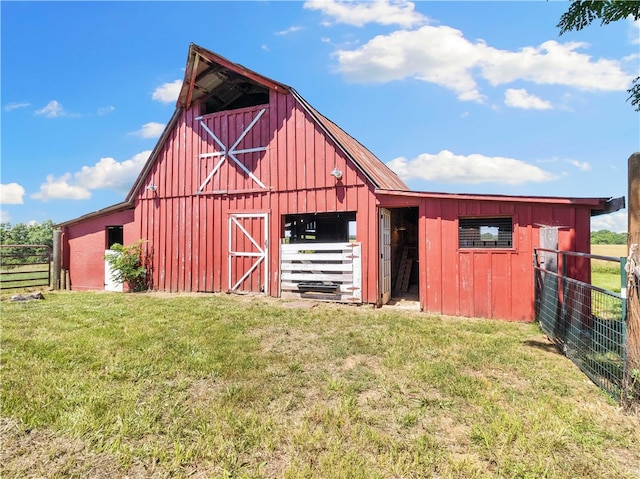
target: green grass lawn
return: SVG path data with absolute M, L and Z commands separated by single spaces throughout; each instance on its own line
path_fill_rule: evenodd
M 550 344 L 535 324 L 437 317 L 406 310 L 292 302 L 259 297 L 222 295 L 179 295 L 58 292 L 45 294 L 46 300 L 23 303 L 2 302 L 0 474 L 4 478 L 146 478 L 150 477 L 247 478 L 633 478 L 640 476 L 640 417 L 625 413 Z

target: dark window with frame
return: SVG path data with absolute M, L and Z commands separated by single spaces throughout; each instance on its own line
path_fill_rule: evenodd
M 459 248 L 513 248 L 513 221 L 511 217 L 486 217 L 482 218 L 459 218 Z
M 107 234 L 106 237 L 107 240 L 106 249 L 110 249 L 113 245 L 117 243 L 123 245 L 123 226 L 107 226 L 106 231 Z

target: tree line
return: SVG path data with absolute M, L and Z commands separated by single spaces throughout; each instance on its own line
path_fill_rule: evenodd
M 42 245 L 47 246 L 52 249 L 53 245 L 53 236 L 54 224 L 50 219 L 42 223 L 27 224 L 21 223 L 14 224 L 8 223 L 0 223 L 0 245 Z M 1 254 L 0 261 L 1 265 L 7 266 L 28 263 L 39 263 L 47 257 L 44 248 L 16 248 L 4 247 L 0 249 Z
M 627 244 L 627 233 L 617 233 L 606 230 L 601 230 L 597 231 L 591 231 L 591 244 L 613 245 L 614 244 Z
M 14 224 L 8 223 L 0 223 L 0 244 L 5 245 L 45 245 L 53 248 L 53 234 L 54 224 L 50 219 L 42 223 L 27 224 L 21 223 Z

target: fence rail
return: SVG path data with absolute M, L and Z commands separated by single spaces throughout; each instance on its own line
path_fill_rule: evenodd
M 280 247 L 281 279 L 281 298 L 297 298 L 354 303 L 362 303 L 361 248 L 360 243 L 304 243 L 288 244 L 282 243 Z
M 4 290 L 43 286 L 49 286 L 51 283 L 51 267 L 52 255 L 51 248 L 46 245 L 0 245 L 0 289 Z
M 583 280 L 571 277 L 572 273 L 579 272 L 583 277 L 585 271 L 590 272 L 590 259 L 596 259 L 618 263 L 621 271 L 621 292 L 625 282 L 624 265 L 626 259 L 539 248 L 534 250 L 535 294 L 535 311 L 536 319 L 547 336 L 558 345 L 567 356 L 595 383 L 620 402 L 622 398 L 625 371 L 626 341 L 626 300 L 622 294 L 597 287 Z M 576 268 L 575 259 L 582 261 L 579 268 Z

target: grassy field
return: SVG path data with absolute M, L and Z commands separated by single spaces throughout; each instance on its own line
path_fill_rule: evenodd
M 640 417 L 626 414 L 550 344 L 535 324 L 437 317 L 406 310 L 292 302 L 252 296 L 135 294 L 59 292 L 45 294 L 45 300 L 25 303 L 2 302 L 2 383 L 0 471 L 2 478 L 158 478 L 162 477 L 233 478 L 637 478 L 640 474 Z
M 594 259 L 592 261 L 592 284 L 605 289 L 620 293 L 621 288 L 620 263 L 609 261 Z M 627 245 L 591 245 L 591 253 L 599 256 L 623 257 L 627 257 Z

